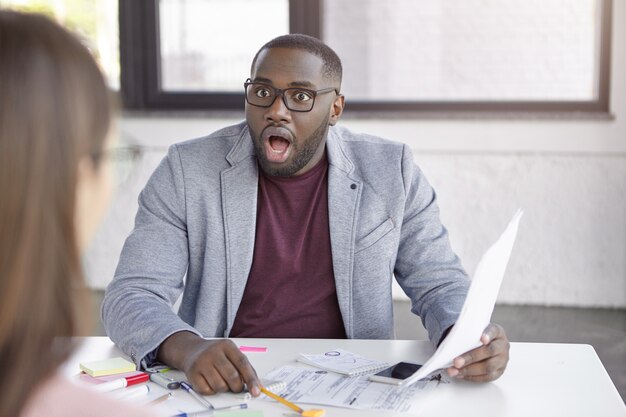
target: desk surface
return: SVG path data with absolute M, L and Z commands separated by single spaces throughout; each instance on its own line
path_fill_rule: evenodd
M 440 385 L 419 400 L 424 402 L 420 416 L 456 415 L 465 417 L 478 416 L 531 416 L 536 415 L 576 417 L 603 416 L 626 417 L 626 407 L 593 348 L 589 345 L 567 344 L 512 343 L 509 364 L 503 376 L 495 382 L 482 384 L 459 381 Z M 398 340 L 333 340 L 311 339 L 232 339 L 237 345 L 268 346 L 267 353 L 246 353 L 259 376 L 263 377 L 272 369 L 283 365 L 294 364 L 299 352 L 318 353 L 337 348 L 343 348 L 367 357 L 391 362 L 404 360 L 424 363 L 434 349 L 428 341 Z M 107 337 L 88 337 L 62 370 L 67 375 L 75 375 L 79 370 L 77 363 L 123 355 Z M 252 410 L 263 410 L 266 416 L 282 416 L 290 411 L 283 406 L 269 401 L 254 400 L 249 403 Z M 328 416 L 397 416 L 397 413 L 390 413 L 325 407 Z M 236 394 L 219 394 L 223 397 Z

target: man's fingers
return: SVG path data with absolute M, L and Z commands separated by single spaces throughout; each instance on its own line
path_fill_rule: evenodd
M 461 378 L 468 381 L 483 382 L 492 381 L 500 377 L 504 371 L 508 362 L 510 344 L 502 328 L 497 325 L 489 325 L 485 331 L 484 338 L 491 340 L 484 345 L 470 351 L 455 359 L 453 368 L 448 368 L 448 374 L 453 377 Z
M 503 373 L 506 367 L 506 361 L 499 357 L 495 357 L 486 361 L 480 362 L 464 368 L 459 371 L 458 377 L 470 381 L 483 382 L 492 381 L 500 377 Z
M 226 385 L 225 390 L 220 392 L 227 392 L 229 391 L 237 393 L 242 391 L 244 387 L 244 383 L 241 377 L 238 372 L 235 368 L 231 366 L 232 370 L 220 369 L 219 371 L 223 380 Z
M 204 395 L 209 395 L 226 392 L 233 389 L 233 392 L 240 392 L 244 388 L 238 373 L 232 365 L 224 365 L 223 363 L 210 369 L 205 369 L 200 378 L 195 378 L 190 380 L 191 384 L 196 391 Z
M 483 333 L 481 337 L 481 342 L 485 345 L 498 338 L 506 337 L 504 330 L 500 325 L 494 323 L 490 323 L 486 328 Z
M 500 377 L 506 369 L 507 361 L 502 354 L 483 361 L 472 364 L 461 369 L 452 368 L 449 372 L 453 376 L 464 380 L 476 382 L 485 382 L 492 381 Z
M 216 393 L 211 387 L 209 383 L 205 377 L 201 374 L 194 374 L 192 375 L 188 375 L 189 382 L 195 391 L 203 395 L 212 395 Z
M 453 367 L 447 369 L 449 376 L 471 381 L 481 382 L 492 381 L 500 377 L 508 364 L 510 344 L 503 328 L 499 324 L 490 323 L 485 329 L 481 338 L 483 345 L 468 352 L 456 358 L 453 362 Z
M 503 328 L 499 325 L 491 322 L 485 329 L 481 338 L 483 345 L 464 354 L 456 358 L 453 363 L 455 368 L 461 368 L 470 364 L 484 360 L 489 357 L 501 354 L 506 352 L 508 358 L 509 342 Z
M 210 378 L 207 378 L 212 390 L 218 393 L 229 392 L 232 388 L 234 392 L 240 392 L 243 387 L 240 377 L 233 365 L 226 361 L 224 361 L 217 364 L 214 369 L 210 374 Z
M 502 354 L 508 350 L 509 341 L 499 338 L 494 340 L 489 344 L 485 346 L 481 346 L 473 350 L 466 353 L 455 359 L 454 364 L 455 368 L 462 368 L 475 363 L 480 362 L 491 357 Z
M 260 395 L 259 384 L 256 374 L 246 357 L 231 340 L 217 340 L 215 341 L 204 341 L 194 355 L 190 357 L 188 365 L 185 369 L 189 381 L 197 392 L 206 395 L 230 391 L 241 392 L 244 387 L 244 383 L 248 384 L 251 393 L 255 396 Z
M 243 388 L 243 383 L 246 384 L 251 394 L 256 397 L 256 396 L 260 395 L 260 382 L 256 373 L 256 372 L 244 354 L 236 347 L 236 351 L 228 350 L 226 354 L 230 361 L 234 366 L 235 370 L 238 374 L 239 378 L 239 384 L 241 384 L 235 392 L 240 392 Z
M 220 352 L 213 357 L 213 368 L 208 375 L 211 376 L 207 379 L 212 389 L 216 392 L 225 392 L 229 391 L 236 392 L 240 392 L 243 390 L 246 374 L 251 372 L 256 378 L 256 374 L 248 361 L 246 356 L 240 352 L 239 348 L 233 342 L 228 340 L 220 342 Z
M 467 377 L 468 376 L 494 375 L 503 370 L 506 365 L 506 361 L 500 356 L 495 356 L 483 361 L 472 364 L 465 367 L 459 370 L 459 376 Z

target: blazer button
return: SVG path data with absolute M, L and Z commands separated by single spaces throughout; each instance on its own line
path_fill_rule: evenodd
M 351 184 L 350 188 L 353 190 L 357 188 L 356 184 L 352 183 L 354 184 Z

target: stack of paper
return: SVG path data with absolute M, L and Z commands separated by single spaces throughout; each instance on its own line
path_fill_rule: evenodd
M 457 357 L 481 345 L 480 339 L 484 330 L 489 324 L 499 290 L 517 233 L 520 220 L 523 214 L 522 210 L 518 210 L 499 239 L 487 250 L 479 262 L 473 278 L 459 318 L 448 335 L 440 345 L 433 355 L 415 374 L 403 381 L 401 385 L 410 385 L 434 372 L 452 365 L 452 361 Z

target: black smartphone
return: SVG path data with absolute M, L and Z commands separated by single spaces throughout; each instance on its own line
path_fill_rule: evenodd
M 370 376 L 369 379 L 373 381 L 380 382 L 397 385 L 407 378 L 414 374 L 422 365 L 412 363 L 404 362 L 400 362 L 375 374 Z

